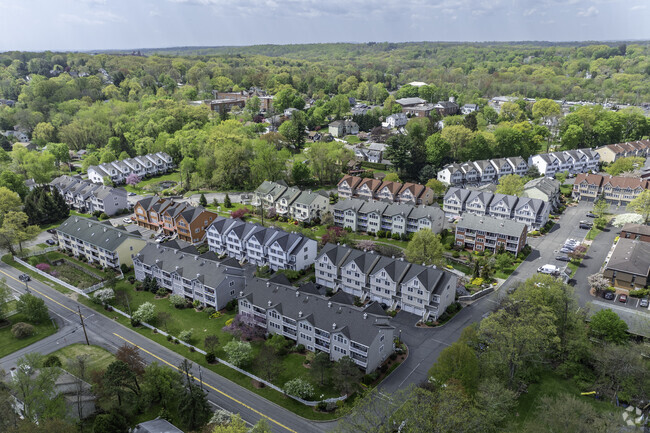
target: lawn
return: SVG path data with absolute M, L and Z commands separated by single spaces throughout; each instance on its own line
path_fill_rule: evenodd
M 462 264 L 452 260 L 447 259 L 447 264 L 453 268 L 467 275 L 471 275 L 473 271 L 472 270 L 468 265 Z
M 40 255 L 31 257 L 26 260 L 32 265 L 35 266 L 40 263 L 46 263 L 52 265 L 51 270 L 57 273 L 56 277 L 72 285 L 83 289 L 94 285 L 114 274 L 112 270 L 104 271 L 86 263 L 62 253 L 58 251 L 53 251 Z M 74 267 L 69 263 L 73 263 L 78 266 L 82 267 L 92 273 L 92 276 Z M 64 259 L 64 263 L 53 267 L 52 263 L 60 259 Z
M 72 210 L 70 210 L 70 216 L 79 216 L 89 218 L 93 217 L 92 216 L 91 214 L 82 213 Z M 58 227 L 59 224 L 55 225 Z
M 87 345 L 79 343 L 75 343 L 62 348 L 50 354 L 57 356 L 61 361 L 64 367 L 69 360 L 73 360 L 78 356 L 88 356 L 88 370 L 105 370 L 115 359 L 114 355 L 99 346 L 91 345 Z
M 26 322 L 25 318 L 22 315 L 16 314 L 8 318 L 10 324 L 4 327 L 0 328 L 0 359 L 14 352 L 30 345 L 55 333 L 58 329 L 49 321 L 46 323 L 38 325 L 34 325 L 35 333 L 33 336 L 23 339 L 16 339 L 11 332 L 11 328 L 15 323 L 22 322 Z
M 566 394 L 575 396 L 586 401 L 594 407 L 599 413 L 618 411 L 616 407 L 606 402 L 597 400 L 592 396 L 581 396 L 580 393 L 583 392 L 593 391 L 590 389 L 580 389 L 573 381 L 565 379 L 553 372 L 547 372 L 542 374 L 538 382 L 530 385 L 526 393 L 522 394 L 514 411 L 519 415 L 511 421 L 517 432 L 527 423 L 535 423 L 537 406 L 542 396 L 558 396 Z
M 149 191 L 153 185 L 163 181 L 172 181 L 178 184 L 181 180 L 180 176 L 180 172 L 176 171 L 159 176 L 156 176 L 145 179 L 140 182 L 135 186 L 129 185 L 122 186 L 129 192 L 140 194 L 146 191 Z
M 594 225 L 589 231 L 584 239 L 593 241 L 593 240 L 603 231 Z
M 47 285 L 64 294 L 70 293 L 70 290 L 60 285 L 53 282 L 47 278 L 42 276 L 39 274 L 14 261 L 11 254 L 6 254 L 2 257 L 2 261 L 8 265 L 13 267 L 18 270 L 29 275 L 33 278 L 37 279 Z

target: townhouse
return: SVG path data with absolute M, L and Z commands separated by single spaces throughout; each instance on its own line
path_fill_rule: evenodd
M 339 120 L 329 123 L 328 130 L 331 135 L 335 137 L 343 137 L 349 135 L 355 135 L 359 133 L 359 127 L 357 123 L 353 121 L 349 120 Z
M 527 241 L 527 236 L 528 226 L 524 223 L 513 221 L 507 221 L 493 217 L 476 215 L 469 213 L 465 213 L 457 223 L 455 233 L 455 242 L 457 246 L 479 252 L 487 251 L 496 252 L 503 247 L 504 251 L 512 253 L 515 257 L 523 249 Z
M 522 197 L 535 198 L 547 202 L 551 205 L 551 208 L 557 208 L 560 204 L 560 181 L 546 177 L 540 177 L 531 180 L 524 185 L 524 189 Z
M 444 213 L 437 205 L 429 206 L 416 206 L 405 204 L 392 204 L 374 201 L 368 202 L 364 200 L 354 198 L 341 201 L 331 207 L 335 225 L 345 228 L 349 228 L 353 231 L 362 231 L 372 233 L 379 231 L 388 231 L 402 235 L 416 232 L 423 229 L 429 229 L 437 233 L 441 232 L 444 221 Z
M 650 242 L 650 226 L 643 224 L 639 224 L 627 223 L 622 227 L 620 234 L 620 238 L 631 239 L 636 240 L 640 240 L 644 242 Z
M 316 283 L 358 297 L 363 301 L 369 300 L 382 304 L 391 309 L 400 309 L 418 315 L 424 320 L 436 320 L 454 300 L 458 281 L 456 275 L 444 270 L 412 263 L 399 259 L 382 256 L 371 251 L 367 252 L 340 245 L 326 244 L 316 259 L 315 267 Z
M 219 217 L 208 227 L 206 234 L 209 250 L 221 255 L 227 255 L 239 261 L 245 260 L 257 266 L 269 266 L 272 270 L 286 269 L 299 271 L 305 269 L 314 263 L 317 252 L 317 242 L 298 233 L 291 233 L 278 229 L 265 227 L 235 219 Z
M 282 181 L 275 182 L 265 181 L 253 192 L 252 206 L 262 206 L 267 209 L 274 209 L 277 214 L 288 218 L 292 218 L 305 223 L 311 223 L 314 219 L 319 219 L 329 211 L 329 194 L 324 191 L 301 191 L 299 188 L 289 187 Z
M 340 199 L 359 198 L 369 200 L 373 199 L 385 202 L 418 205 L 423 204 L 427 205 L 432 204 L 434 199 L 432 190 L 424 185 L 412 183 L 384 182 L 373 179 L 361 178 L 356 176 L 344 175 L 338 183 L 337 189 Z
M 507 195 L 482 190 L 472 191 L 451 186 L 443 199 L 443 209 L 446 217 L 457 217 L 469 213 L 479 216 L 490 216 L 495 218 L 515 221 L 523 223 L 533 230 L 543 227 L 548 221 L 552 206 L 546 201 L 536 198 Z
M 120 264 L 133 265 L 133 257 L 147 244 L 141 237 L 128 232 L 123 228 L 113 227 L 109 221 L 100 222 L 95 219 L 76 216 L 71 216 L 56 229 L 57 236 L 60 249 L 72 252 L 75 257 L 84 257 L 90 264 L 98 264 L 104 267 L 119 268 Z
M 194 243 L 198 243 L 202 242 L 205 236 L 205 232 L 208 226 L 219 216 L 215 213 L 207 210 L 201 206 L 195 207 L 191 206 L 184 210 L 174 219 L 175 227 L 175 232 L 178 234 L 178 238 L 185 242 Z
M 646 157 L 650 152 L 650 140 L 639 140 L 637 141 L 612 144 L 600 147 L 595 150 L 600 156 L 600 159 L 604 162 L 611 163 L 623 157 L 633 157 L 631 156 Z
M 57 188 L 69 206 L 78 211 L 84 213 L 92 213 L 96 211 L 102 212 L 110 216 L 129 208 L 127 192 L 122 188 L 113 188 L 99 184 L 95 184 L 90 181 L 66 175 L 63 175 L 56 178 L 50 183 L 50 187 Z
M 229 301 L 236 298 L 237 294 L 245 287 L 246 281 L 242 268 L 227 261 L 220 261 L 213 252 L 201 254 L 188 244 L 175 242 L 171 242 L 164 244 L 147 244 L 133 259 L 135 278 L 139 281 L 143 281 L 147 276 L 156 279 L 159 286 L 168 290 L 173 294 L 182 296 L 192 302 L 198 300 L 204 307 L 212 307 L 218 310 L 224 308 Z
M 637 290 L 647 287 L 650 274 L 650 243 L 644 241 L 640 239 L 625 238 L 621 237 L 616 244 L 614 249 L 604 267 L 603 276 L 611 281 L 614 287 L 630 290 Z
M 536 166 L 540 174 L 544 176 L 551 177 L 560 172 L 566 172 L 574 174 L 583 173 L 597 170 L 601 158 L 600 154 L 592 149 L 586 148 L 567 151 L 563 151 L 534 155 L 530 157 L 528 162 L 529 166 Z
M 141 178 L 166 173 L 174 167 L 172 158 L 166 152 L 158 152 L 139 156 L 88 167 L 88 178 L 95 183 L 103 183 L 105 178 L 109 178 L 113 183 L 118 184 L 124 183 L 129 175 L 134 174 Z
M 331 360 L 336 361 L 345 356 L 349 356 L 361 368 L 367 373 L 374 371 L 394 352 L 394 327 L 390 325 L 390 319 L 378 305 L 371 303 L 363 309 L 347 303 L 337 302 L 325 297 L 288 286 L 254 278 L 248 281 L 245 288 L 239 293 L 239 312 L 256 325 L 264 329 L 270 334 L 279 334 L 305 346 L 308 350 L 313 352 L 317 350 L 329 354 Z
M 601 197 L 609 203 L 620 205 L 627 204 L 634 199 L 645 190 L 650 188 L 650 183 L 647 179 L 593 174 L 581 174 L 576 177 L 573 188 L 572 197 L 577 200 L 581 200 L 594 201 Z

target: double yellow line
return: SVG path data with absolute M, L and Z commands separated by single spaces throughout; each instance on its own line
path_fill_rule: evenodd
M 198 382 L 240 405 L 267 419 L 277 425 L 293 433 L 297 433 L 296 431 L 271 418 L 257 410 L 235 398 L 212 386 L 204 382 L 195 376 L 191 374 L 190 375 L 193 379 Z M 178 371 L 182 371 L 178 367 L 141 347 L 121 336 L 115 333 L 112 334 L 151 356 Z
M 78 312 L 64 305 L 45 294 L 34 288 L 30 288 L 29 290 L 35 292 L 54 303 L 75 314 L 77 316 Z M 23 284 L 23 282 L 19 280 L 7 273 L 1 270 L 0 269 L 0 273 L 1 273 L 21 284 Z

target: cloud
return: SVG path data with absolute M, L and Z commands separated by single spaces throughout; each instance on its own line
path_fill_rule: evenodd
M 633 11 L 641 10 L 646 9 L 647 6 L 645 5 L 638 5 L 631 7 L 630 10 Z
M 585 9 L 580 9 L 577 14 L 578 16 L 583 17 L 591 17 L 596 16 L 599 14 L 599 10 L 594 6 L 590 6 L 589 8 Z
M 124 18 L 109 11 L 101 10 L 97 10 L 93 11 L 88 11 L 83 14 L 73 14 L 65 13 L 59 14 L 60 19 L 69 23 L 87 25 L 102 25 L 108 23 L 114 23 L 125 22 Z

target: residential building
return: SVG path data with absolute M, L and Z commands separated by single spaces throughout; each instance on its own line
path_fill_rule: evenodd
M 457 276 L 444 270 L 412 263 L 402 260 L 379 255 L 371 251 L 367 252 L 340 245 L 326 244 L 318 255 L 315 265 L 316 283 L 358 297 L 363 301 L 370 300 L 392 309 L 400 309 L 418 315 L 424 320 L 436 320 L 454 300 L 457 283 Z
M 63 175 L 56 178 L 50 183 L 50 187 L 57 188 L 70 207 L 82 213 L 91 213 L 98 211 L 106 214 L 112 216 L 124 210 L 129 208 L 127 192 L 122 188 L 114 188 L 92 183 L 88 180 L 66 175 Z
M 650 242 L 650 226 L 644 224 L 640 224 L 627 223 L 623 227 L 620 233 L 619 237 L 627 239 L 638 240 L 645 242 Z
M 303 270 L 313 264 L 317 253 L 317 242 L 297 233 L 290 233 L 279 229 L 262 227 L 258 225 L 231 218 L 217 217 L 206 231 L 207 240 L 209 249 L 220 255 L 225 254 L 240 261 L 245 260 L 257 266 L 268 266 L 274 270 L 282 269 L 297 270 Z
M 650 273 L 650 243 L 635 239 L 620 237 L 609 259 L 606 263 L 603 273 L 604 277 L 609 279 L 614 287 L 631 290 L 643 289 L 647 286 Z
M 459 105 L 455 102 L 455 98 L 450 97 L 448 101 L 440 101 L 434 105 L 434 107 L 438 113 L 442 116 L 455 115 L 459 113 Z
M 244 290 L 239 293 L 239 313 L 247 317 L 250 322 L 264 329 L 270 334 L 280 334 L 304 346 L 310 351 L 319 351 L 328 353 L 332 361 L 336 361 L 345 356 L 350 356 L 367 374 L 378 368 L 393 351 L 394 328 L 390 324 L 390 319 L 375 303 L 362 308 L 344 303 L 337 302 L 319 295 L 302 291 L 293 287 L 254 278 L 248 281 Z
M 552 208 L 557 208 L 560 204 L 560 181 L 546 177 L 540 177 L 527 182 L 524 186 L 522 197 L 532 198 L 541 200 L 550 204 Z
M 330 203 L 329 194 L 325 191 L 320 190 L 315 192 L 309 191 L 302 191 L 293 202 L 290 209 L 292 218 L 300 222 L 309 223 L 316 219 L 320 220 L 329 210 Z
M 411 106 L 403 107 L 403 114 L 409 117 L 429 117 L 433 111 L 436 111 L 436 105 L 431 103 L 425 103 Z
M 529 158 L 528 165 L 531 166 L 535 165 L 542 176 L 552 177 L 559 172 L 566 172 L 575 174 L 597 170 L 601 158 L 600 154 L 591 149 L 586 148 L 567 151 L 554 152 L 550 153 L 534 155 Z
M 479 252 L 486 251 L 498 251 L 502 246 L 505 251 L 517 256 L 526 245 L 528 226 L 524 223 L 512 221 L 507 221 L 487 216 L 480 216 L 469 213 L 465 213 L 456 224 L 455 239 L 456 245 Z
M 140 226 L 147 229 L 157 231 L 163 228 L 164 222 L 164 217 L 163 213 L 170 207 L 179 207 L 183 210 L 188 203 L 182 202 L 178 202 L 155 195 L 146 197 L 138 201 L 134 206 L 135 222 Z
M 162 418 L 156 418 L 156 419 L 140 423 L 135 426 L 132 433 L 185 433 L 168 421 Z
M 417 97 L 409 97 L 405 98 L 401 98 L 396 100 L 395 102 L 404 108 L 411 107 L 418 105 L 420 105 L 426 103 L 427 101 L 421 98 Z
M 647 179 L 604 175 L 592 174 L 581 174 L 576 177 L 573 188 L 572 197 L 577 200 L 581 200 L 594 201 L 601 197 L 609 203 L 620 205 L 627 204 L 639 195 L 643 191 L 650 188 L 650 183 Z
M 252 206 L 263 206 L 266 208 L 274 208 L 279 215 L 292 218 L 302 222 L 309 223 L 315 219 L 319 219 L 329 211 L 329 194 L 325 191 L 302 191 L 296 188 L 286 186 L 284 182 L 275 182 L 265 181 L 253 192 Z
M 90 264 L 98 264 L 105 267 L 117 268 L 122 264 L 132 266 L 134 255 L 143 248 L 146 243 L 140 236 L 128 232 L 122 227 L 113 227 L 109 220 L 100 222 L 93 218 L 88 218 L 77 216 L 71 216 L 56 229 L 60 249 L 73 252 L 75 257 L 85 257 Z
M 527 161 L 521 157 L 517 156 L 511 157 L 506 158 L 511 165 L 514 169 L 514 174 L 520 176 L 524 176 L 528 173 L 529 166 Z
M 349 120 L 338 120 L 329 124 L 329 132 L 332 136 L 337 137 L 344 137 L 348 135 L 355 135 L 359 133 L 359 127 L 357 123 L 353 121 Z
M 202 306 L 214 308 L 218 310 L 224 308 L 229 301 L 236 298 L 236 294 L 245 287 L 246 281 L 243 270 L 235 261 L 222 261 L 212 252 L 201 254 L 190 244 L 183 242 L 169 242 L 161 245 L 149 243 L 134 257 L 133 262 L 135 277 L 138 281 L 143 281 L 147 276 L 156 279 L 159 286 L 168 290 L 191 301 L 198 300 Z
M 600 156 L 601 161 L 611 163 L 619 159 L 619 158 L 636 156 L 645 157 L 650 153 L 650 140 L 640 140 L 633 142 L 619 143 L 602 146 L 595 150 Z
M 195 207 L 189 206 L 179 214 L 174 220 L 175 231 L 178 235 L 178 238 L 186 242 L 194 243 L 198 243 L 202 242 L 205 236 L 205 231 L 210 224 L 218 217 L 218 214 L 207 210 L 201 206 Z
M 373 199 L 391 203 L 411 204 L 416 205 L 433 203 L 433 191 L 429 188 L 421 184 L 392 182 L 383 182 L 373 179 L 362 178 L 354 176 L 346 175 L 338 182 L 338 193 L 340 199 L 353 198 L 361 198 L 367 200 Z
M 288 187 L 284 181 L 281 180 L 276 182 L 269 181 L 265 181 L 253 192 L 252 205 L 257 206 L 263 205 L 266 208 L 275 208 L 276 202 L 284 193 Z
M 469 213 L 479 216 L 490 216 L 495 218 L 523 222 L 532 230 L 538 230 L 548 222 L 551 206 L 548 202 L 537 198 L 521 197 L 501 194 L 483 190 L 469 190 L 453 187 L 448 190 L 443 199 L 443 207 L 446 217 L 457 217 Z
M 382 126 L 386 128 L 399 128 L 404 126 L 408 123 L 408 118 L 406 114 L 402 112 L 403 113 L 397 113 L 387 116 L 384 122 L 382 122 Z
M 424 229 L 430 229 L 436 233 L 441 232 L 444 221 L 444 213 L 437 205 L 429 206 L 423 205 L 418 207 L 413 205 L 395 203 L 391 204 L 374 201 L 366 201 L 355 198 L 340 201 L 331 207 L 335 225 L 357 231 L 376 232 L 381 230 L 404 235 Z
M 461 107 L 461 114 L 466 115 L 476 111 L 478 111 L 479 108 L 477 104 L 466 104 Z
M 130 174 L 136 174 L 141 178 L 165 173 L 173 168 L 173 161 L 170 155 L 163 152 L 158 152 L 136 157 L 88 167 L 88 177 L 92 182 L 102 184 L 104 183 L 104 178 L 108 178 L 115 184 L 122 184 Z

